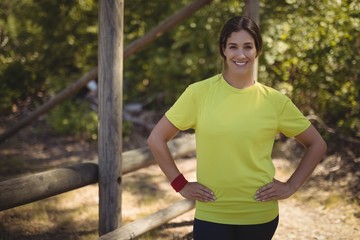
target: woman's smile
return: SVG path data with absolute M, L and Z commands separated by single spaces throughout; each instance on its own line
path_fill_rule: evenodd
M 249 62 L 247 61 L 233 61 L 236 65 L 240 66 L 244 66 Z

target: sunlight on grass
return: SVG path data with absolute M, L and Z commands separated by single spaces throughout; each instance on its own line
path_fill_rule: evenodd
M 38 236 L 39 239 L 65 239 L 61 237 L 64 233 L 73 234 L 78 232 L 76 239 L 96 239 L 98 235 L 97 232 L 98 205 L 97 194 L 97 186 L 93 185 L 66 193 L 40 201 L 4 211 L 0 212 L 1 227 L 5 229 L 10 237 L 6 239 L 17 239 L 17 236 Z M 2 239 L 1 234 L 0 239 Z

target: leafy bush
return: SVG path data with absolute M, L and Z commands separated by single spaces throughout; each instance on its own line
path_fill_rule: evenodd
M 47 118 L 48 123 L 58 132 L 64 134 L 71 134 L 80 137 L 88 139 L 97 140 L 98 122 L 98 114 L 90 109 L 90 103 L 85 101 L 75 101 L 68 100 L 54 108 L 49 114 Z

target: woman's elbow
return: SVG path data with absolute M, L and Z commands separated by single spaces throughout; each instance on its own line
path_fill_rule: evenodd
M 148 146 L 150 149 L 154 149 L 154 148 L 159 146 L 163 144 L 166 144 L 166 140 L 158 131 L 154 130 L 150 133 L 150 134 L 146 141 Z
M 152 148 L 153 145 L 154 147 L 155 137 L 156 139 L 154 132 L 152 131 L 148 137 L 146 142 L 147 142 L 148 147 Z

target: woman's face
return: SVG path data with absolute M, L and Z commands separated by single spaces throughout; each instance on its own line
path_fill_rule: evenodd
M 245 30 L 241 30 L 237 32 L 233 32 L 227 40 L 227 42 L 223 52 L 226 58 L 225 62 L 228 70 L 237 73 L 252 73 L 253 66 L 256 58 L 257 53 L 254 40 L 252 36 Z

